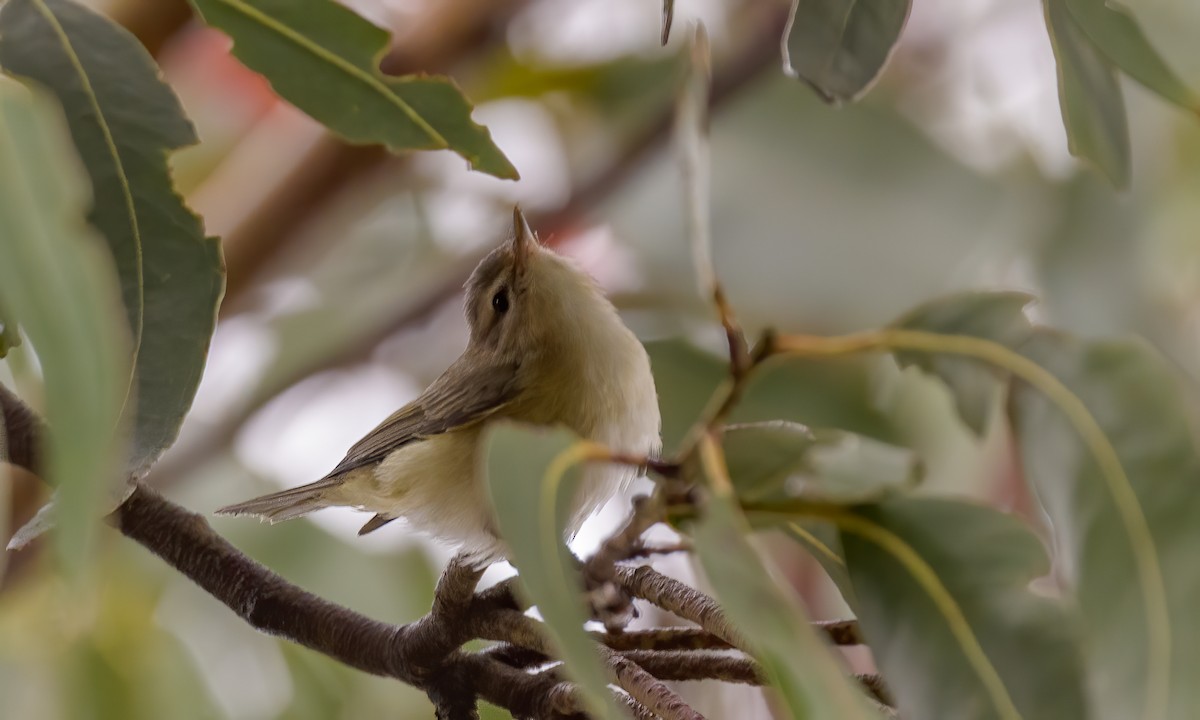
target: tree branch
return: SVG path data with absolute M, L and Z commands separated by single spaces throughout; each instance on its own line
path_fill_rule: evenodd
M 295 642 L 363 671 L 400 680 L 425 690 L 440 708 L 448 707 L 446 698 L 479 697 L 507 709 L 517 717 L 554 718 L 580 716 L 572 691 L 558 680 L 545 675 L 524 673 L 489 656 L 444 649 L 459 646 L 459 638 L 469 639 L 465 626 L 446 621 L 471 604 L 450 599 L 438 601 L 442 609 L 414 623 L 398 626 L 379 622 L 308 593 L 247 557 L 214 532 L 203 517 L 172 504 L 148 488 L 138 487 L 114 514 L 113 521 L 121 532 L 165 560 L 257 630 Z M 445 591 L 474 587 L 467 574 L 451 569 L 450 578 L 438 586 Z

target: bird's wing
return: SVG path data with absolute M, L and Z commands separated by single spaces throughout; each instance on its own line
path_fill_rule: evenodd
M 419 397 L 389 417 L 352 447 L 342 461 L 327 477 L 334 477 L 354 469 L 380 462 L 397 447 L 474 423 L 497 411 L 512 400 L 517 394 L 517 365 L 513 363 L 498 363 L 469 368 L 460 358 Z

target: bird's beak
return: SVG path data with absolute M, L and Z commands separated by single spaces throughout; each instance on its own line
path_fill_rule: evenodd
M 513 215 L 513 234 L 512 245 L 515 263 L 518 270 L 522 270 L 530 256 L 535 250 L 538 243 L 536 236 L 529 226 L 519 206 L 514 206 Z

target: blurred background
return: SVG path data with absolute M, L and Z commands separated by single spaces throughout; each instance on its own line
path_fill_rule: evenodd
M 229 284 L 205 377 L 181 438 L 150 479 L 170 497 L 199 512 L 322 476 L 354 441 L 434 379 L 466 344 L 459 288 L 477 260 L 501 238 L 513 203 L 520 203 L 543 239 L 583 264 L 609 291 L 628 322 L 647 343 L 680 336 L 719 350 L 713 318 L 694 288 L 670 133 L 681 45 L 693 20 L 705 22 L 713 43 L 712 216 L 717 269 L 746 326 L 832 334 L 882 324 L 921 301 L 962 288 L 1018 288 L 1039 295 L 1038 318 L 1086 334 L 1139 333 L 1166 353 L 1186 377 L 1200 379 L 1200 123 L 1125 81 L 1135 161 L 1132 189 L 1120 194 L 1069 157 L 1058 106 L 1055 67 L 1038 0 L 918 0 L 897 52 L 875 89 L 859 104 L 834 110 L 782 72 L 779 45 L 788 5 L 777 0 L 677 0 L 672 42 L 658 46 L 660 4 L 651 0 L 355 0 L 350 6 L 394 34 L 394 47 L 381 63 L 389 73 L 438 72 L 454 76 L 523 178 L 511 183 L 472 172 L 451 152 L 395 157 L 377 148 L 349 147 L 273 94 L 268 84 L 230 58 L 228 39 L 196 22 L 182 0 L 91 0 L 134 33 L 155 56 L 196 124 L 202 143 L 173 157 L 176 184 L 225 247 Z M 432 710 L 421 693 L 258 634 L 139 547 L 106 532 L 88 589 L 66 595 L 48 557 L 36 548 L 0 557 L 0 690 L 6 718 L 429 718 Z M 348 510 L 327 510 L 310 519 L 274 526 L 218 517 L 213 525 L 247 553 L 315 593 L 383 620 L 405 623 L 428 610 L 434 580 L 450 553 L 394 524 L 364 539 L 354 535 L 364 518 Z M 878 402 L 927 461 L 927 489 L 979 497 L 1027 512 L 1002 426 L 980 441 L 958 423 L 942 390 L 914 374 L 893 372 Z M 1193 88 L 1200 85 L 1200 4 L 1183 0 L 1127 0 L 1155 44 Z M 764 545 L 819 619 L 846 612 L 811 561 L 784 540 L 767 537 Z M 684 693 L 711 717 L 770 717 L 768 704 L 754 688 L 694 685 Z M 0 531 L 20 526 L 46 497 L 36 480 L 18 475 L 0 491 Z M 17 348 L 0 371 L 24 393 L 36 387 L 36 361 Z M 583 531 L 576 550 L 584 552 L 620 519 L 624 506 L 614 504 Z M 670 559 L 662 569 L 697 582 L 685 560 Z

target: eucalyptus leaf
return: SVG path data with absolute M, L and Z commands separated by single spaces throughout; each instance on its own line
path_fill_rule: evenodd
M 1168 101 L 1194 112 L 1200 112 L 1200 95 L 1186 85 L 1182 80 L 1166 63 L 1147 38 L 1129 9 L 1114 0 L 1065 0 L 1071 16 L 1089 39 L 1108 59 L 1128 75 Z
M 747 538 L 749 527 L 737 507 L 729 481 L 714 476 L 712 468 L 707 468 L 711 492 L 702 516 L 691 530 L 698 558 L 723 609 L 744 637 L 749 648 L 762 664 L 789 717 L 798 720 L 810 718 L 836 718 L 843 720 L 874 717 L 861 693 L 842 672 L 833 652 L 813 630 L 799 601 L 776 582 Z
M 984 336 L 1010 346 L 1017 346 L 1032 334 L 1033 328 L 1025 314 L 1025 307 L 1033 301 L 1032 297 L 1023 292 L 981 294 L 965 293 L 957 297 L 945 298 L 921 306 L 909 312 L 893 323 L 892 327 L 935 332 L 946 335 L 968 334 Z M 897 362 L 904 366 L 914 366 L 941 379 L 949 387 L 961 418 L 978 435 L 985 433 L 988 419 L 992 416 L 992 407 L 999 396 L 998 389 L 1004 373 L 974 360 L 946 355 L 909 352 L 895 353 Z
M 447 77 L 420 75 L 398 77 L 383 75 L 377 67 L 389 44 L 389 34 L 333 0 L 190 0 L 206 23 L 228 34 L 234 41 L 233 54 L 250 68 L 266 77 L 279 95 L 350 142 L 362 144 L 381 143 L 393 151 L 451 149 L 467 160 L 473 168 L 501 178 L 518 179 L 517 171 L 492 140 L 487 129 L 471 121 L 471 106 L 461 92 Z
M 574 559 L 563 541 L 563 530 L 582 471 L 578 463 L 562 464 L 573 448 L 581 447 L 581 441 L 566 429 L 544 430 L 507 422 L 493 422 L 485 432 L 484 443 L 488 484 L 500 531 L 510 551 L 510 559 L 520 569 L 520 583 L 543 617 L 549 634 L 565 665 L 567 675 L 579 684 L 592 715 L 612 719 L 626 717 L 607 689 L 609 679 L 594 642 L 582 627 L 589 617 L 584 601 L 583 585 Z
M 166 155 L 198 140 L 175 94 L 163 80 L 152 58 L 133 35 L 102 15 L 69 0 L 10 0 L 0 12 L 0 62 L 7 72 L 34 80 L 52 91 L 65 110 L 72 137 L 94 187 L 95 200 L 88 220 L 103 234 L 116 261 L 132 341 L 133 381 L 128 382 L 124 413 L 133 435 L 128 474 L 139 479 L 175 440 L 199 384 L 224 287 L 224 268 L 218 239 L 204 236 L 202 224 L 174 191 Z
M 699 419 L 717 388 L 728 378 L 727 366 L 713 354 L 703 351 L 681 338 L 649 342 L 645 344 L 650 360 L 659 401 L 662 424 L 661 432 L 664 456 L 669 456 L 676 451 L 692 426 Z
M 756 369 L 748 381 L 741 401 L 731 415 L 731 422 L 738 423 L 784 420 L 801 423 L 813 428 L 837 428 L 891 443 L 899 442 L 899 434 L 876 403 L 874 374 L 876 367 L 876 358 L 860 358 L 819 359 L 781 356 L 769 359 Z
M 757 514 L 770 512 L 771 506 L 793 499 L 849 504 L 875 500 L 916 484 L 920 474 L 920 466 L 912 450 L 839 430 L 810 430 L 805 426 L 785 421 L 730 425 L 721 438 L 731 481 L 739 501 Z
M 1062 603 L 1031 592 L 1029 583 L 1050 570 L 1043 545 L 1017 519 L 986 507 L 950 500 L 905 497 L 856 508 L 837 521 L 844 556 L 855 599 L 854 608 L 873 655 L 904 716 L 918 718 L 1065 720 L 1089 717 L 1084 699 L 1082 657 L 1076 622 Z
M 1126 188 L 1130 181 L 1130 141 L 1124 101 L 1116 73 L 1112 64 L 1091 41 L 1080 27 L 1066 5 L 1067 0 L 1043 0 L 1047 26 L 1058 68 L 1058 89 L 1061 111 L 1071 153 L 1095 166 L 1117 188 Z
M 1197 491 L 1200 461 L 1182 382 L 1158 354 L 1137 341 L 1084 342 L 1046 331 L 1022 347 L 1022 353 L 1048 370 L 1080 400 L 1104 438 L 1100 458 L 1081 441 L 1079 426 L 1041 394 L 1026 386 L 1017 387 L 1012 405 L 1024 469 L 1050 519 L 1064 574 L 1073 587 L 1083 621 L 1091 700 L 1095 718 L 1191 718 L 1200 704 L 1200 684 L 1195 683 L 1195 668 L 1200 666 L 1200 618 L 1195 611 L 1195 599 L 1200 596 L 1200 573 L 1193 551 L 1200 546 L 1200 495 Z
M 11 79 L 0 77 L 0 248 L 0 303 L 19 321 L 38 356 L 45 384 L 46 418 L 53 431 L 47 439 L 46 475 L 59 486 L 59 517 L 63 522 L 56 541 L 69 573 L 78 571 L 99 517 L 98 507 L 105 490 L 117 480 L 123 436 L 118 423 L 130 371 L 127 362 L 129 338 L 120 303 L 120 289 L 111 258 L 100 240 L 83 221 L 88 201 L 87 184 L 59 109 L 48 97 Z
M 785 72 L 808 83 L 826 102 L 837 103 L 856 100 L 864 94 L 878 77 L 895 47 L 911 9 L 911 0 L 794 0 L 783 42 Z
M 787 494 L 786 486 L 788 480 L 809 464 L 809 454 L 818 440 L 808 428 L 797 423 L 778 421 L 728 426 L 721 437 L 729 475 L 740 500 L 758 500 Z

